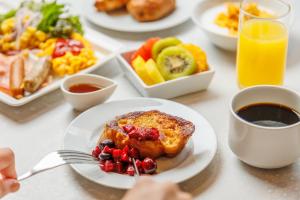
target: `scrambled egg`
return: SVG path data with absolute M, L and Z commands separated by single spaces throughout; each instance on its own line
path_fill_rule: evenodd
M 59 76 L 70 75 L 76 73 L 81 70 L 85 69 L 96 63 L 97 58 L 95 56 L 90 43 L 82 37 L 83 36 L 77 33 L 74 33 L 71 38 L 79 41 L 83 43 L 84 47 L 81 51 L 79 55 L 74 55 L 70 52 L 68 52 L 63 56 L 51 59 L 52 65 L 52 69 L 55 74 Z M 40 56 L 51 56 L 55 48 L 56 39 L 54 38 L 50 38 L 52 39 L 49 39 L 44 43 L 40 45 L 40 49 L 43 50 L 37 55 Z
M 236 35 L 238 31 L 239 21 L 239 17 L 240 9 L 238 4 L 234 3 L 227 3 L 227 12 L 223 12 L 218 15 L 215 20 L 215 22 L 218 26 L 223 27 L 228 29 L 230 34 L 232 35 Z M 264 17 L 268 17 L 273 16 L 267 12 L 260 9 L 259 8 L 257 4 L 258 3 L 250 3 L 244 7 L 245 11 L 255 16 Z

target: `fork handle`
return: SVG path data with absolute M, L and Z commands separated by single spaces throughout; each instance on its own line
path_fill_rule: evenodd
M 25 173 L 20 176 L 18 176 L 17 180 L 20 181 L 22 181 L 28 178 L 37 174 L 48 170 L 53 169 L 60 166 L 68 164 L 69 163 L 60 163 L 60 164 L 50 167 L 37 170 L 32 170 Z
M 17 180 L 20 181 L 22 181 L 34 175 L 30 170 L 29 172 L 25 172 L 27 173 L 20 175 L 22 176 L 18 176 Z

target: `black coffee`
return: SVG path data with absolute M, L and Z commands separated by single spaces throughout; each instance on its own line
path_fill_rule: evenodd
M 259 104 L 254 104 L 246 106 L 237 111 L 237 115 L 243 119 L 254 124 L 267 127 L 282 127 L 294 124 L 300 121 L 299 117 L 299 113 L 292 109 L 283 105 L 278 104 L 266 103 L 257 103 Z

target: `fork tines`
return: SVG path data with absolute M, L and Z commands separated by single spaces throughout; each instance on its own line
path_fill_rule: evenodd
M 73 163 L 85 163 L 89 164 L 92 163 L 97 164 L 99 163 L 99 159 L 87 153 L 82 152 L 73 150 L 58 150 L 57 153 L 62 159 L 68 163 L 72 164 Z

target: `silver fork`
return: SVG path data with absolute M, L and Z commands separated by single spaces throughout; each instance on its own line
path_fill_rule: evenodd
M 99 160 L 91 155 L 87 153 L 82 152 L 73 150 L 59 150 L 54 152 L 50 153 L 43 158 L 29 171 L 22 175 L 18 177 L 18 180 L 21 181 L 26 179 L 41 172 L 55 168 L 63 165 L 70 164 L 99 164 Z

